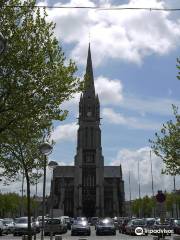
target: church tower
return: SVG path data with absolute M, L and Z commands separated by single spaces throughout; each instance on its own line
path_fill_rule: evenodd
M 81 95 L 79 105 L 79 116 L 78 121 L 79 127 L 77 137 L 77 153 L 75 157 L 75 173 L 74 210 L 75 215 L 80 216 L 84 215 L 89 217 L 96 216 L 104 216 L 104 191 L 103 187 L 104 173 L 104 159 L 102 155 L 101 139 L 100 120 L 100 105 L 98 96 L 95 92 L 94 80 L 92 63 L 91 54 L 90 44 L 89 43 L 88 55 L 87 59 L 86 72 L 84 77 L 85 83 L 85 87 L 83 92 Z
M 109 216 L 107 217 L 124 216 L 125 212 L 124 201 L 125 197 L 124 192 L 124 182 L 122 176 L 122 171 L 121 166 L 104 166 L 104 158 L 102 154 L 100 120 L 100 105 L 98 96 L 95 91 L 93 71 L 90 44 L 89 45 L 85 77 L 85 87 L 83 92 L 80 97 L 79 106 L 79 113 L 78 122 L 79 126 L 77 134 L 77 146 L 74 166 L 59 166 L 54 169 L 53 174 L 53 184 L 51 194 L 54 193 L 53 208 L 54 216 L 69 216 L 73 217 L 82 216 L 90 217 L 95 216 L 100 217 Z

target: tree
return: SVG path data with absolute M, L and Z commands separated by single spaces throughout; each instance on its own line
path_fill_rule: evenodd
M 72 94 L 80 90 L 81 84 L 80 80 L 73 75 L 77 69 L 75 65 L 70 59 L 69 63 L 65 64 L 65 57 L 59 44 L 53 33 L 55 26 L 52 22 L 47 22 L 46 18 L 47 16 L 46 12 L 40 13 L 40 9 L 35 7 L 36 1 L 32 0 L 25 1 L 19 0 L 4 0 L 1 4 L 1 12 L 0 17 L 1 27 L 1 31 L 8 44 L 7 51 L 3 54 L 3 58 L 0 62 L 0 136 L 0 140 L 4 138 L 2 133 L 6 134 L 6 130 L 10 130 L 16 128 L 16 124 L 25 127 L 24 119 L 31 118 L 38 122 L 40 118 L 45 116 L 48 121 L 57 120 L 62 120 L 67 115 L 67 111 L 62 111 L 59 106 L 64 101 L 72 97 Z M 21 5 L 24 7 L 12 7 L 16 5 Z
M 155 139 L 153 140 L 149 140 L 151 144 L 151 147 L 156 155 L 162 159 L 165 165 L 165 169 L 162 170 L 162 173 L 171 175 L 176 176 L 174 175 L 180 174 L 180 116 L 178 113 L 178 107 L 177 107 L 173 105 L 173 111 L 175 119 L 175 123 L 171 120 L 169 121 L 165 124 L 163 124 L 163 128 L 162 126 L 160 133 L 161 134 L 155 133 Z
M 29 239 L 31 239 L 31 200 L 30 195 L 31 197 L 30 185 L 35 183 L 37 179 L 37 174 L 32 170 L 42 169 L 45 163 L 42 154 L 40 154 L 38 147 L 46 137 L 46 141 L 49 133 L 44 130 L 34 131 L 32 121 L 26 123 L 26 129 L 19 128 L 18 130 L 17 128 L 13 131 L 9 131 L 9 133 L 5 140 L 5 142 L 1 144 L 1 148 L 0 152 L 1 158 L 0 165 L 3 169 L 3 176 L 11 181 L 14 180 L 18 180 L 23 171 L 26 181 L 27 187 L 27 202 L 28 224 L 28 231 Z
M 132 202 L 132 210 L 133 214 L 134 214 L 140 218 L 139 214 L 140 212 L 142 216 L 141 217 L 151 217 L 152 215 L 153 209 L 155 206 L 154 199 L 147 196 L 145 196 L 141 199 L 137 199 Z
M 31 231 L 30 216 L 31 212 L 30 205 L 30 184 L 34 183 L 35 176 L 32 169 L 42 168 L 43 164 L 43 160 L 38 150 L 38 146 L 44 139 L 49 137 L 53 120 L 62 120 L 67 116 L 67 111 L 62 111 L 60 106 L 63 101 L 70 99 L 75 92 L 81 90 L 82 82 L 74 76 L 76 69 L 75 63 L 70 60 L 67 64 L 66 59 L 58 42 L 53 33 L 55 26 L 52 22 L 47 22 L 46 18 L 47 16 L 46 12 L 40 13 L 40 9 L 35 7 L 36 1 L 32 0 L 25 1 L 19 0 L 3 0 L 0 5 L 1 9 L 0 19 L 1 25 L 1 32 L 8 42 L 8 47 L 0 63 L 0 165 L 3 170 L 3 176 L 11 180 L 17 180 L 20 174 L 24 171 L 27 185 L 27 199 L 28 217 L 29 239 L 31 239 Z

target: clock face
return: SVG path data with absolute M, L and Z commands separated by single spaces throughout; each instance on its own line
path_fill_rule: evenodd
M 93 114 L 91 112 L 87 112 L 87 116 L 89 117 Z

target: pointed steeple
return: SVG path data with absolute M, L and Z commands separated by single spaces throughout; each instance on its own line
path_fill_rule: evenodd
M 87 63 L 86 68 L 85 81 L 85 85 L 84 96 L 94 97 L 95 95 L 94 79 L 93 72 L 92 62 L 91 55 L 90 42 L 89 44 L 88 52 Z
M 120 175 L 122 179 L 122 167 L 120 163 Z

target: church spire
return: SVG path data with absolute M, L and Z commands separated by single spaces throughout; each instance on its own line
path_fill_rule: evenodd
M 84 96 L 90 96 L 88 97 L 95 96 L 94 78 L 93 74 L 93 70 L 92 63 L 91 55 L 90 42 L 89 45 L 88 52 L 87 63 L 86 68 L 85 81 L 85 85 Z

